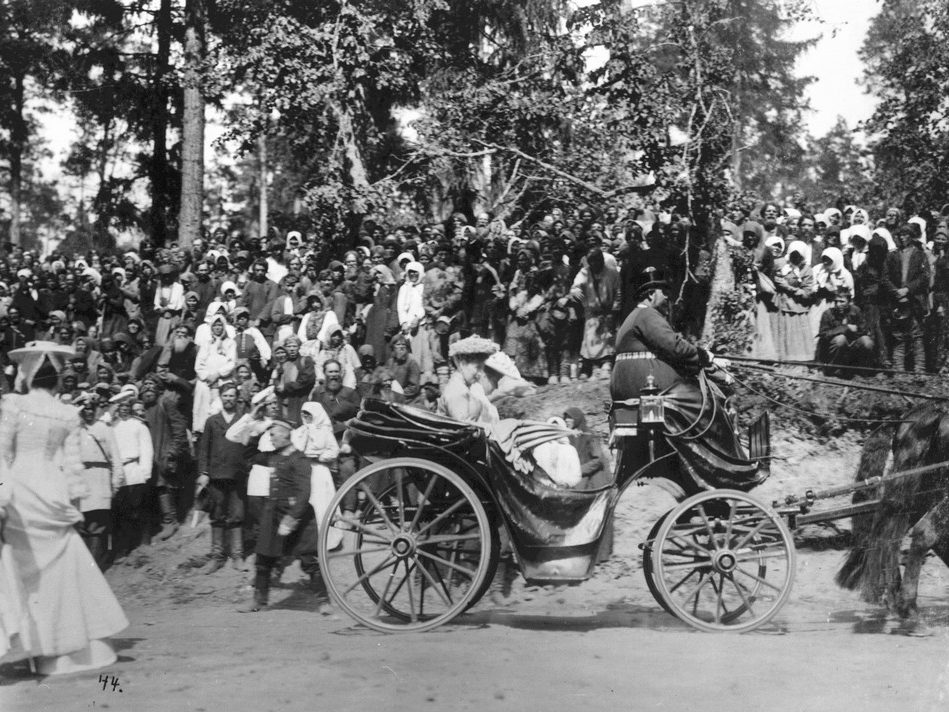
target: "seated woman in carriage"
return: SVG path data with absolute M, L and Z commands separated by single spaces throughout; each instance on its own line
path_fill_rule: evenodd
M 611 380 L 611 394 L 616 410 L 635 403 L 647 386 L 654 385 L 664 399 L 664 438 L 657 444 L 656 458 L 674 451 L 678 454 L 678 462 L 692 479 L 679 482 L 690 488 L 693 483 L 702 489 L 724 487 L 748 490 L 765 479 L 767 470 L 749 456 L 739 441 L 721 388 L 706 374 L 728 366 L 726 361 L 691 343 L 673 329 L 666 316 L 669 307 L 668 284 L 650 271 L 636 291 L 636 306 L 619 329 L 616 342 L 616 361 Z M 640 468 L 650 462 L 648 437 L 641 432 L 637 437 L 621 439 L 620 446 L 623 457 L 622 467 Z

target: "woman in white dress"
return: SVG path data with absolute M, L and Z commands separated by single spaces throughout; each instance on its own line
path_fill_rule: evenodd
M 59 374 L 73 350 L 50 342 L 34 341 L 8 355 L 18 363 L 30 390 L 26 395 L 9 394 L 0 401 L 0 518 L 2 522 L 3 572 L 11 572 L 0 588 L 0 654 L 6 653 L 8 660 L 36 657 L 40 674 L 68 673 L 110 665 L 117 659 L 107 638 L 126 628 L 129 622 L 74 526 L 84 519 L 77 505 L 88 489 L 82 475 L 79 441 L 79 414 L 75 408 L 62 403 L 54 396 Z

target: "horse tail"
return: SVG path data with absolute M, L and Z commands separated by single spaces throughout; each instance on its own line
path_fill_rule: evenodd
M 926 501 L 927 492 L 921 490 L 924 474 L 884 483 L 881 487 L 880 504 L 867 527 L 866 520 L 857 526 L 859 537 L 836 578 L 837 582 L 844 587 L 855 589 L 859 587 L 864 600 L 875 603 L 880 601 L 886 591 L 898 590 L 900 582 L 900 545 L 910 527 L 934 502 Z M 941 425 L 946 414 L 946 405 L 927 404 L 913 409 L 905 417 L 892 439 L 892 472 L 897 473 L 944 459 L 947 450 Z M 879 467 L 878 457 L 867 457 Z M 878 442 L 872 449 L 882 450 Z
M 835 577 L 836 584 L 851 591 L 861 584 L 868 561 L 868 544 L 874 516 L 870 513 L 853 516 L 852 521 L 852 546 L 847 558 Z M 869 436 L 862 450 L 855 481 L 859 483 L 875 477 L 883 476 L 888 465 L 892 466 L 892 446 L 895 429 L 891 426 L 886 425 L 878 428 Z M 853 494 L 853 504 L 870 499 L 873 495 L 872 491 L 862 490 Z

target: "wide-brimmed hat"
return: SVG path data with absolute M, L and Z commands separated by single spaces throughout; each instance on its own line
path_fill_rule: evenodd
M 63 361 L 76 355 L 75 351 L 72 347 L 60 344 L 52 341 L 40 340 L 34 340 L 26 343 L 23 347 L 9 351 L 8 356 L 12 361 L 22 364 L 31 357 L 46 355 L 56 357 L 60 357 Z
M 517 379 L 522 377 L 513 361 L 507 354 L 502 351 L 497 351 L 489 356 L 486 360 L 484 365 L 502 375 Z
M 472 336 L 459 340 L 450 345 L 449 350 L 449 357 L 452 358 L 458 356 L 483 356 L 487 357 L 497 352 L 499 348 L 497 344 L 485 338 L 477 336 Z

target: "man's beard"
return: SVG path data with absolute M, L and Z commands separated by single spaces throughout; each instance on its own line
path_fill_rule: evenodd
M 183 353 L 187 348 L 190 343 L 190 339 L 186 337 L 175 337 L 173 341 L 173 351 L 176 353 Z
M 342 382 L 341 378 L 328 378 L 326 382 L 326 388 L 331 392 L 336 392 L 342 389 Z

